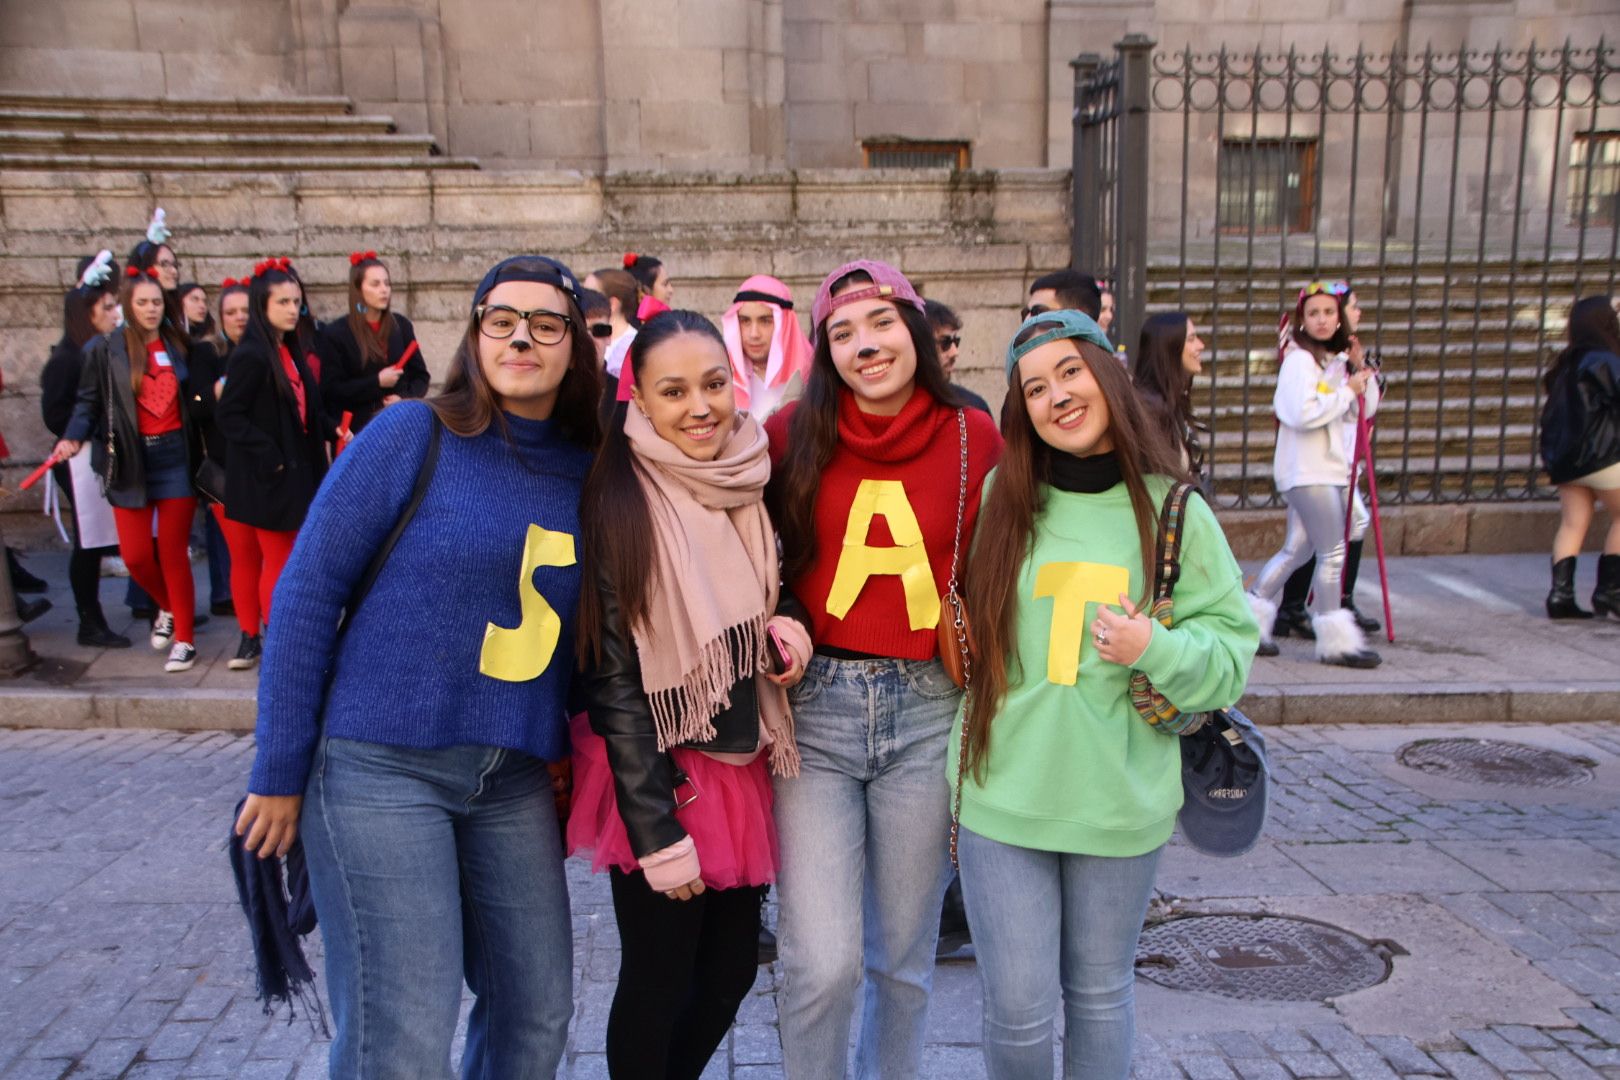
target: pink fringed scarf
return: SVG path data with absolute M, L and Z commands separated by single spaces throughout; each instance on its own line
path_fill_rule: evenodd
M 714 738 L 713 717 L 730 704 L 730 688 L 742 678 L 756 678 L 763 734 L 774 773 L 796 776 L 799 763 L 785 691 L 767 679 L 766 624 L 778 600 L 780 575 L 775 537 L 762 497 L 770 472 L 767 436 L 759 422 L 740 414 L 716 461 L 697 461 L 660 437 L 638 408 L 629 408 L 624 430 L 642 467 L 641 476 L 653 522 L 656 556 L 646 623 L 634 626 L 633 633 L 660 749 Z

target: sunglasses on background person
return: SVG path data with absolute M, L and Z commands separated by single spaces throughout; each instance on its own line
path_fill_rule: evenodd
M 941 336 L 936 339 L 936 343 L 940 352 L 945 352 L 960 345 L 962 336 L 958 335 L 947 335 Z
M 592 337 L 605 339 L 613 337 L 613 328 L 611 322 L 593 322 L 588 325 L 589 332 Z
M 1039 304 L 1027 306 L 1021 309 L 1020 315 L 1021 319 L 1028 319 L 1035 316 L 1047 313 L 1054 309 Z

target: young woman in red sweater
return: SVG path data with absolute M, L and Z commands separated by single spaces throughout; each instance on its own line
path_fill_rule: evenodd
M 785 1069 L 793 1078 L 843 1078 L 856 993 L 866 979 L 856 1073 L 862 1076 L 916 1076 L 921 1053 L 941 902 L 950 875 L 948 785 L 943 782 L 948 735 L 961 694 L 938 660 L 937 630 L 947 581 L 971 544 L 982 482 L 998 456 L 1002 440 L 988 415 L 962 406 L 943 373 L 922 299 L 897 268 L 864 259 L 837 269 L 819 288 L 812 313 L 815 352 L 805 395 L 766 422 L 775 463 L 770 502 L 783 543 L 783 581 L 809 610 L 816 652 L 791 696 L 802 763 L 800 776 L 776 782 L 776 816 L 781 848 L 778 934 L 785 981 L 778 1003 Z

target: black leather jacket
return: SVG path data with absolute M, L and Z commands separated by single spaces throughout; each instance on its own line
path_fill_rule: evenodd
M 694 796 L 670 755 L 660 750 L 633 637 L 627 630 L 615 593 L 606 582 L 598 578 L 603 608 L 603 627 L 600 659 L 581 674 L 581 690 L 593 731 L 604 739 L 614 779 L 617 805 L 635 856 L 641 858 L 681 841 L 687 834 L 674 815 L 678 803 Z M 743 678 L 731 687 L 730 704 L 711 720 L 717 735 L 709 742 L 681 744 L 690 748 L 719 753 L 750 753 L 759 746 L 760 722 L 756 680 Z M 776 612 L 789 615 L 809 626 L 808 612 L 784 589 Z
M 1557 380 L 1543 408 L 1541 446 L 1545 467 L 1553 484 L 1567 483 L 1620 462 L 1620 357 L 1600 349 L 1586 352 Z

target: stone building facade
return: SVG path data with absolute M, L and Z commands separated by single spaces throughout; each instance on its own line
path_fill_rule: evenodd
M 362 110 L 390 114 L 405 131 L 431 133 L 449 154 L 476 156 L 488 167 L 755 172 L 786 168 L 863 167 L 870 147 L 897 139 L 963 144 L 974 168 L 1067 167 L 1073 85 L 1067 62 L 1082 51 L 1105 53 L 1127 32 L 1146 33 L 1165 49 L 1370 50 L 1523 47 L 1531 42 L 1589 44 L 1620 26 L 1616 0 L 289 0 L 0 0 L 0 90 L 97 96 L 252 97 L 279 94 L 347 96 Z

